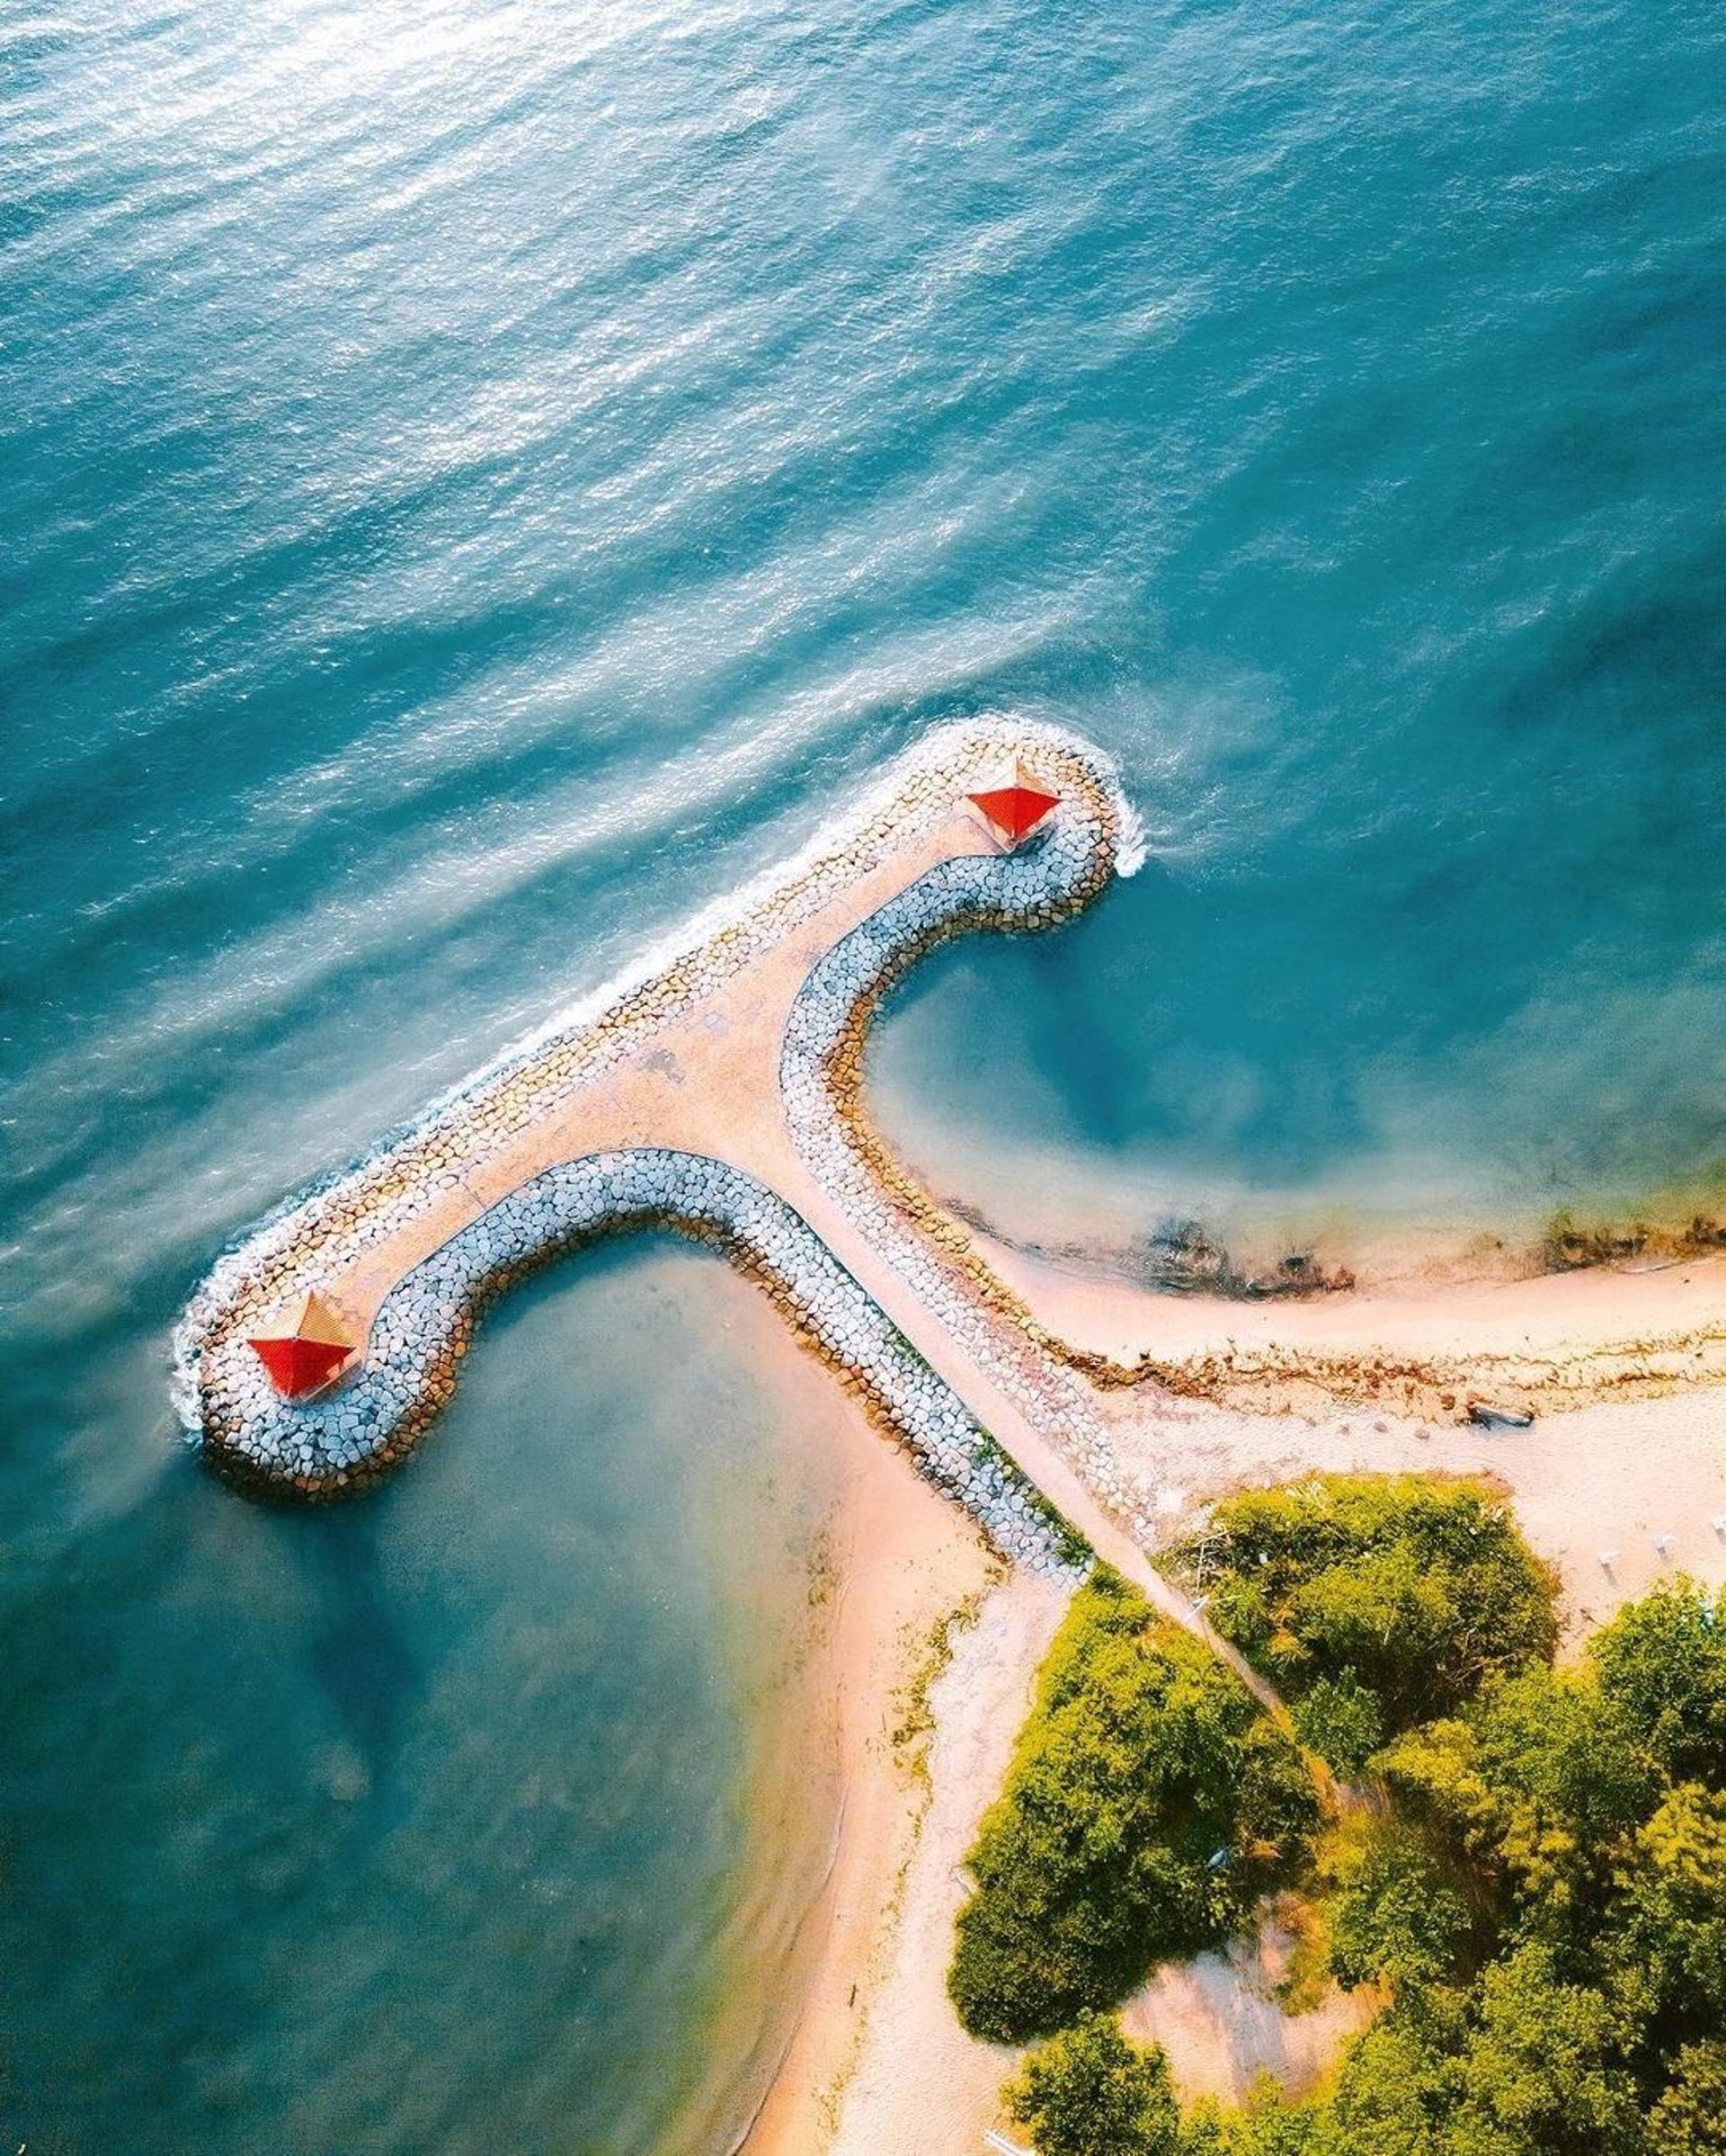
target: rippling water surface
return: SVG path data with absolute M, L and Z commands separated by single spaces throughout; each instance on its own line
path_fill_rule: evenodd
M 747 2035 L 706 2048 L 727 1968 L 777 1952 L 738 1813 L 760 1685 L 748 1643 L 778 1635 L 818 1492 L 722 1332 L 713 1269 L 662 1253 L 558 1277 L 493 1333 L 449 1426 L 396 1491 L 307 1521 L 243 1507 L 174 1456 L 164 1396 L 166 1333 L 187 1287 L 226 1237 L 810 827 L 834 792 L 933 718 L 1005 704 L 1074 720 L 1117 750 L 1153 839 L 1150 867 L 1068 935 L 939 962 L 889 1032 L 882 1108 L 938 1173 L 989 1203 L 985 1148 L 1037 1154 L 1045 1209 L 1309 1211 L 1509 1218 L 1693 1176 L 1726 1150 L 1720 264 L 1725 232 L 1719 13 L 1683 4 L 912 5 L 28 5 L 0 0 L 0 708 L 4 715 L 6 1266 L 0 2125 L 40 2152 L 711 2147 Z M 772 1592 L 728 1531 L 758 1501 L 775 1520 Z M 663 1369 L 624 1350 L 656 1296 L 677 1350 Z

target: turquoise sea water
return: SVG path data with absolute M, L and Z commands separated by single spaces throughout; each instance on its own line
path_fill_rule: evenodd
M 695 2091 L 727 1967 L 778 1951 L 739 1817 L 762 1638 L 821 1496 L 716 1316 L 727 1291 L 701 1260 L 626 1255 L 549 1280 L 480 1348 L 452 1421 L 398 1489 L 307 1521 L 243 1506 L 177 1456 L 165 1397 L 167 1332 L 191 1284 L 227 1236 L 811 828 L 832 795 L 931 719 L 1003 704 L 1074 721 L 1117 752 L 1153 842 L 1148 868 L 1071 933 L 938 961 L 884 1044 L 882 1114 L 985 1207 L 1003 1154 L 1051 1209 L 1313 1209 L 1506 1219 L 1689 1175 L 1726 1152 L 1722 293 L 1726 195 L 1718 11 L 1643 4 L 783 6 L 0 4 L 0 714 L 4 718 L 6 1349 L 0 1464 L 0 2127 L 40 2152 L 617 2151 L 722 2144 L 725 2093 Z M 719 1528 L 761 1502 L 773 1558 Z

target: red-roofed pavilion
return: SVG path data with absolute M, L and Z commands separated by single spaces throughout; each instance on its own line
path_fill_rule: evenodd
M 969 794 L 965 798 L 978 809 L 993 835 L 1009 851 L 1015 849 L 1040 825 L 1058 804 L 1059 797 L 1021 763 L 1015 763 L 1010 776 L 1002 784 Z
M 316 1290 L 307 1290 L 272 1317 L 266 1330 L 247 1339 L 278 1391 L 289 1399 L 304 1398 L 329 1385 L 357 1352 L 360 1343 L 343 1320 Z

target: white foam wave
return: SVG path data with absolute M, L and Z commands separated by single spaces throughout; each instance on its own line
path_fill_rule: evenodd
M 1117 849 L 1116 864 L 1117 874 L 1123 878 L 1133 877 L 1143 868 L 1148 856 L 1149 846 L 1143 817 L 1136 805 L 1123 791 L 1119 801 L 1120 837 Z

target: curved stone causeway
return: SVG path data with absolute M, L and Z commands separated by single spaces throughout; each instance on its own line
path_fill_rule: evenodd
M 712 1158 L 648 1148 L 590 1155 L 545 1172 L 446 1243 L 390 1292 L 373 1323 L 366 1362 L 351 1382 L 321 1398 L 297 1405 L 280 1397 L 262 1369 L 237 1368 L 239 1422 L 224 1461 L 236 1478 L 279 1484 L 282 1473 L 344 1489 L 371 1481 L 402 1457 L 451 1394 L 458 1361 L 486 1305 L 534 1269 L 601 1237 L 637 1228 L 670 1227 L 722 1250 L 761 1284 L 808 1343 L 859 1386 L 876 1416 L 905 1444 L 922 1474 L 973 1513 L 1001 1554 L 1039 1571 L 1078 1573 L 1090 1553 L 792 1208 L 756 1180 Z
M 885 986 L 931 943 L 969 928 L 1039 929 L 1072 914 L 1106 887 L 1131 842 L 1131 818 L 1107 762 L 1074 735 L 1028 722 L 992 718 L 939 729 L 894 764 L 807 849 L 627 982 L 564 1017 L 359 1163 L 284 1208 L 223 1259 L 193 1298 L 176 1340 L 176 1401 L 189 1436 L 212 1465 L 246 1485 L 314 1499 L 363 1486 L 407 1454 L 451 1394 L 458 1365 L 485 1303 L 532 1268 L 606 1233 L 665 1225 L 718 1246 L 761 1284 L 804 1337 L 853 1385 L 930 1480 L 965 1507 L 1004 1555 L 1044 1570 L 1074 1573 L 1090 1553 L 1036 1485 L 1062 1480 L 1070 1510 L 1082 1495 L 1066 1466 L 1118 1513 L 1110 1449 L 1076 1382 L 984 1268 L 967 1259 L 962 1233 L 897 1172 L 863 1122 L 857 1076 L 867 1023 Z M 307 1401 L 282 1397 L 247 1343 L 270 1314 L 313 1288 L 362 1342 L 354 1365 L 332 1389 Z M 1045 824 L 1016 849 L 1006 850 L 965 798 L 1019 758 L 1059 800 Z

